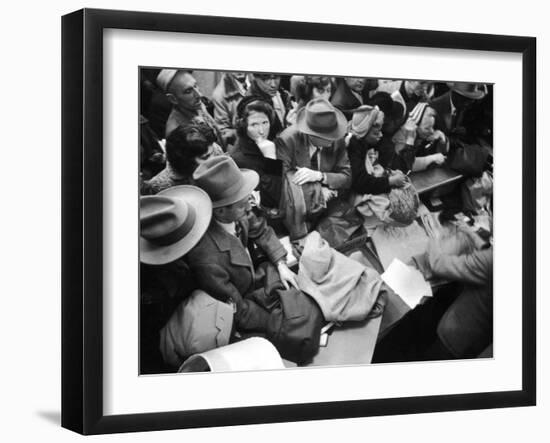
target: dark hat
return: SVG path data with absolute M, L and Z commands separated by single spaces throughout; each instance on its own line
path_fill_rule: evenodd
M 323 98 L 316 98 L 308 102 L 306 106 L 298 111 L 296 119 L 296 124 L 300 132 L 328 140 L 338 140 L 345 136 L 347 128 L 347 121 L 343 113 L 337 109 L 327 100 Z
M 227 156 L 217 156 L 211 157 L 197 167 L 193 175 L 196 185 L 206 191 L 212 201 L 212 207 L 215 208 L 226 206 L 238 202 L 250 194 L 255 189 L 259 182 L 259 174 L 253 170 L 241 169 L 240 170 L 232 158 Z
M 154 196 L 144 196 L 140 198 L 140 261 L 147 264 L 158 265 L 169 263 L 183 256 L 199 242 L 209 225 L 212 214 L 212 204 L 206 192 L 194 186 L 182 185 L 167 189 Z
M 451 90 L 463 96 L 474 100 L 478 100 L 483 98 L 487 93 L 487 88 L 485 84 L 471 83 L 457 82 L 455 83 L 447 83 Z

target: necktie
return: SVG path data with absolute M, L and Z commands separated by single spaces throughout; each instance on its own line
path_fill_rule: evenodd
M 236 221 L 235 224 L 235 235 L 243 245 L 244 247 L 243 236 L 243 229 L 241 223 L 238 221 Z
M 311 161 L 311 168 L 318 171 L 320 170 L 320 149 L 317 147 L 315 147 L 315 150 L 311 157 L 310 163 Z

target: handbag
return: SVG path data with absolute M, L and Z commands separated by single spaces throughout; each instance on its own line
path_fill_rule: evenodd
M 305 363 L 312 359 L 318 351 L 320 341 L 321 329 L 324 324 L 324 317 L 316 302 L 306 294 L 294 288 L 287 289 L 278 289 L 280 304 L 270 314 L 267 329 L 267 337 L 275 346 L 283 358 L 299 364 Z
M 451 148 L 449 154 L 449 161 L 448 163 L 450 168 L 466 176 L 480 176 L 484 170 L 489 154 L 489 152 L 481 146 L 475 143 L 471 144 L 465 142 L 459 139 L 455 139 L 451 144 Z
M 271 262 L 263 262 L 256 273 L 257 280 L 256 284 L 265 290 L 254 291 L 248 296 L 269 313 L 266 329 L 266 337 L 276 348 L 282 357 L 299 364 L 309 361 L 318 351 L 322 326 L 324 325 L 324 318 L 320 309 L 314 300 L 301 291 L 293 287 L 286 289 L 281 281 L 277 270 Z

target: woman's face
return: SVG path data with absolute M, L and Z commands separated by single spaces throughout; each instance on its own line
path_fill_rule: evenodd
M 426 140 L 427 139 L 434 134 L 435 115 L 433 110 L 429 107 L 425 112 L 420 123 L 417 128 L 417 133 L 418 137 L 422 140 Z
M 331 91 L 331 85 L 330 83 L 325 86 L 313 87 L 312 92 L 312 97 L 313 99 L 318 98 L 324 98 L 328 100 L 330 99 Z
M 252 140 L 257 141 L 267 139 L 270 129 L 270 124 L 268 116 L 265 113 L 253 111 L 247 116 L 247 134 Z
M 383 135 L 382 130 L 384 119 L 384 112 L 380 111 L 374 122 L 368 132 L 365 138 L 367 145 L 372 146 L 376 145 L 379 142 Z

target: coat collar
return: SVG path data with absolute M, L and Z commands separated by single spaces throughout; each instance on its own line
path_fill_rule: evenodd
M 244 266 L 250 268 L 252 271 L 252 264 L 251 259 L 245 248 L 237 238 L 227 232 L 213 219 L 211 222 L 209 229 L 209 234 L 219 250 L 224 252 L 228 252 L 230 257 L 230 262 L 235 265 Z M 248 232 L 248 222 L 241 219 L 241 224 L 243 224 L 243 231 Z
M 224 83 L 224 97 L 226 100 L 231 99 L 235 97 L 242 97 L 244 96 L 242 91 L 239 87 L 235 78 L 229 74 L 225 74 L 223 79 Z

